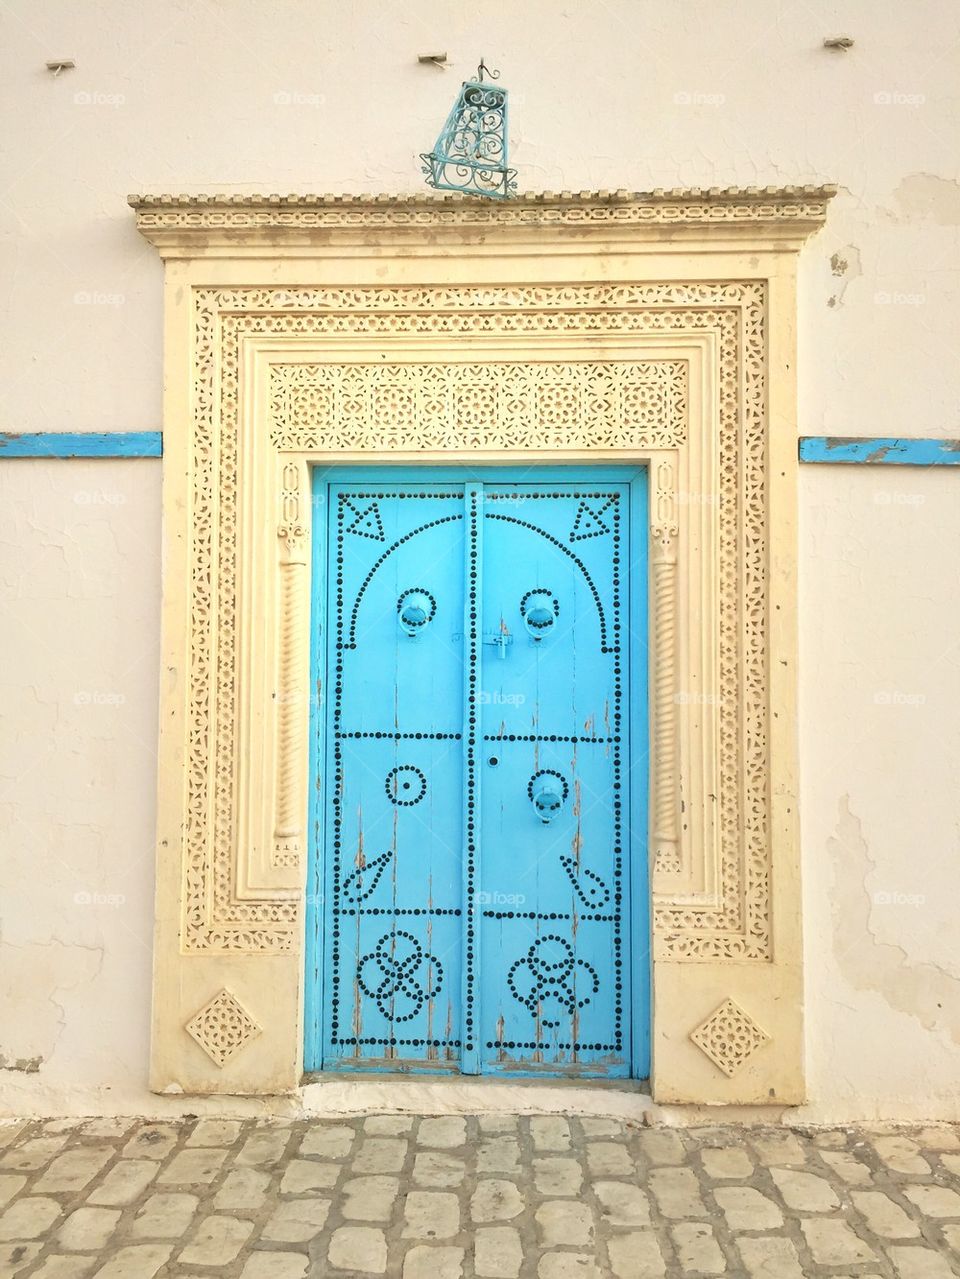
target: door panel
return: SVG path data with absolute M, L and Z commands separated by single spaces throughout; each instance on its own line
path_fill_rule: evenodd
M 461 795 L 462 658 L 451 632 L 463 628 L 463 491 L 444 487 L 346 486 L 331 488 L 328 611 L 333 645 L 327 675 L 333 694 L 327 787 L 326 970 L 330 975 L 325 1056 L 331 1061 L 451 1065 L 459 1059 L 461 1040 L 462 825 Z
M 505 1070 L 629 1073 L 629 1039 L 624 1014 L 629 1005 L 629 969 L 622 917 L 625 883 L 622 831 L 621 771 L 628 744 L 622 697 L 629 675 L 621 633 L 620 551 L 629 486 L 613 484 L 597 489 L 555 484 L 484 488 L 483 626 L 512 640 L 503 646 L 483 645 L 482 675 L 483 729 L 480 965 L 483 1059 L 487 1067 Z
M 631 1010 L 645 1021 L 646 982 L 631 983 L 631 875 L 646 850 L 642 827 L 630 838 L 630 802 L 642 796 L 631 771 L 630 590 L 645 591 L 645 529 L 636 504 L 637 476 L 592 481 L 567 471 L 561 480 L 503 482 L 504 471 L 440 484 L 437 473 L 350 482 L 321 480 L 315 486 L 317 537 L 326 542 L 326 590 L 317 611 L 318 649 L 326 654 L 325 759 L 316 782 L 318 896 L 308 920 L 308 941 L 324 958 L 308 964 L 307 1002 L 319 1022 L 308 1066 L 617 1076 L 631 1073 Z M 639 677 L 634 710 L 643 711 Z

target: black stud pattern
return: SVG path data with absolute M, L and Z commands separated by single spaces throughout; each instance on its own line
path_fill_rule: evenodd
M 541 769 L 532 775 L 528 783 L 527 792 L 528 797 L 533 803 L 534 797 L 534 787 L 538 778 L 545 776 L 551 776 L 560 782 L 562 789 L 562 802 L 565 802 L 569 794 L 569 786 L 562 774 L 555 770 L 551 769 Z
M 529 632 L 536 638 L 541 638 L 554 624 L 560 613 L 559 602 L 549 589 L 536 588 L 526 592 L 520 601 L 520 613 Z
M 468 496 L 467 590 L 468 650 L 466 728 L 466 870 L 465 881 L 467 906 L 464 962 L 466 991 L 464 1023 L 466 1052 L 474 1051 L 476 927 L 477 823 L 478 816 L 477 753 L 479 719 L 478 702 L 478 682 L 480 674 L 478 492 L 470 489 Z
M 376 889 L 386 868 L 393 856 L 393 850 L 387 850 L 369 862 L 357 867 L 343 882 L 342 895 L 345 900 L 359 902 L 368 899 Z
M 551 1040 L 550 1045 L 551 1049 L 557 1052 L 609 1052 L 617 1050 L 617 1046 L 611 1043 L 596 1043 L 573 1041 L 565 1041 L 555 1042 Z M 543 1050 L 544 1046 L 542 1041 L 488 1040 L 485 1046 L 489 1049 L 521 1050 Z
M 355 517 L 352 523 L 347 527 L 346 532 L 371 539 L 378 542 L 385 541 L 385 532 L 378 504 L 375 500 L 362 509 L 347 500 L 344 504 Z
M 609 534 L 611 529 L 604 521 L 602 517 L 616 499 L 612 495 L 599 509 L 584 499 L 581 500 L 575 518 L 573 527 L 569 536 L 572 542 L 580 541 Z
M 569 736 L 554 734 L 539 734 L 527 735 L 502 733 L 485 735 L 483 740 L 490 742 L 535 742 L 570 743 L 575 745 L 590 744 L 606 745 L 619 741 L 619 737 L 601 737 Z
M 531 912 L 508 910 L 495 910 L 489 909 L 482 912 L 484 918 L 501 919 L 526 919 L 556 922 L 571 922 L 575 919 L 579 922 L 590 922 L 607 923 L 614 922 L 616 915 L 587 912 L 578 912 L 575 916 L 567 912 Z
M 619 501 L 613 501 L 612 605 L 614 640 L 614 703 L 613 802 L 614 834 L 613 867 L 614 902 L 616 913 L 614 923 L 614 1033 L 615 1051 L 623 1052 L 624 943 L 622 930 L 623 876 L 622 834 L 623 806 L 621 737 L 623 722 L 623 691 L 620 640 L 621 633 L 620 558 L 620 525 L 621 509 Z M 644 530 L 638 530 L 638 536 L 644 536 Z
M 599 978 L 594 968 L 584 959 L 576 958 L 572 947 L 566 939 L 556 934 L 547 934 L 533 943 L 525 955 L 513 963 L 507 974 L 507 985 L 514 998 L 525 1006 L 545 1027 L 554 1028 L 561 1024 L 561 1013 L 571 1014 L 589 1004 L 600 988 Z M 584 978 L 590 986 L 589 993 L 583 993 Z
M 386 560 L 400 547 L 429 529 L 451 522 L 463 519 L 462 512 L 453 515 L 445 516 L 426 522 L 400 537 L 379 556 L 366 575 L 356 595 L 351 613 L 348 642 L 343 647 L 351 650 L 356 648 L 356 629 L 360 607 L 365 593 L 377 572 Z M 425 493 L 424 497 L 434 496 Z
M 436 615 L 437 606 L 435 596 L 423 587 L 413 587 L 406 590 L 400 595 L 397 601 L 396 608 L 398 615 L 402 617 L 406 625 L 412 628 L 418 628 L 425 627 Z M 405 615 L 404 606 L 411 597 L 417 597 L 427 601 L 429 608 L 423 612 L 423 616 L 414 619 L 410 616 L 409 609 Z
M 352 732 L 338 732 L 337 737 L 342 740 L 352 739 L 415 740 L 431 740 L 435 741 L 446 740 L 461 740 L 461 733 L 402 732 L 390 731 L 354 731 Z
M 428 1000 L 436 997 L 442 987 L 443 971 L 440 962 L 425 951 L 417 938 L 411 933 L 399 929 L 381 936 L 374 951 L 362 957 L 357 969 L 357 980 L 360 990 L 375 1003 L 382 1016 L 392 1022 L 410 1021 L 418 1015 Z
M 617 651 L 608 642 L 607 621 L 600 594 L 584 562 L 552 535 L 531 522 L 515 517 L 487 511 L 485 518 L 507 522 L 531 530 L 539 535 L 555 546 L 573 561 L 582 574 L 587 584 L 597 611 L 600 625 L 601 651 L 606 654 Z
M 601 910 L 610 900 L 610 890 L 601 877 L 586 867 L 579 867 L 573 857 L 561 855 L 560 862 L 568 877 L 575 892 L 586 909 L 592 911 Z
M 331 859 L 332 899 L 334 910 L 331 926 L 331 1039 L 334 1044 L 340 1043 L 340 985 L 341 939 L 340 920 L 337 910 L 341 894 L 342 827 L 343 753 L 340 735 L 343 706 L 343 685 L 344 561 L 345 495 L 340 493 L 337 508 L 335 605 L 336 619 L 336 652 L 333 717 L 334 737 L 334 773 L 332 791 L 332 838 Z
M 388 772 L 384 785 L 387 797 L 393 804 L 403 807 L 412 807 L 421 802 L 427 791 L 427 779 L 423 771 L 413 765 L 399 765 Z

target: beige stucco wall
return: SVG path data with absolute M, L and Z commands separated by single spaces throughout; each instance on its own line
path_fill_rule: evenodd
M 542 190 L 838 181 L 827 227 L 801 255 L 800 429 L 803 434 L 957 435 L 958 237 L 956 14 L 934 0 L 902 10 L 860 4 L 825 4 L 773 12 L 735 2 L 487 5 L 474 19 L 419 0 L 401 6 L 272 3 L 26 4 L 8 5 L 0 41 L 2 110 L 22 126 L 8 137 L 3 222 L 0 430 L 154 430 L 160 425 L 161 262 L 134 231 L 127 191 L 418 190 L 417 151 L 429 148 L 458 84 L 483 53 L 511 91 L 513 153 L 522 186 Z M 801 759 L 811 1117 L 960 1115 L 960 953 L 953 924 L 960 886 L 957 549 L 960 545 L 960 471 L 809 467 L 801 471 Z M 145 1102 L 152 906 L 159 579 L 159 463 L 0 461 L 4 664 L 0 761 L 0 1108 Z M 416 65 L 418 52 L 448 51 L 451 71 Z M 843 33 L 857 41 L 846 55 L 821 49 L 822 38 Z M 42 66 L 53 57 L 74 57 L 78 67 L 54 79 Z

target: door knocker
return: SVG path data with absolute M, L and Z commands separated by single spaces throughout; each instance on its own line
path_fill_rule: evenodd
M 559 615 L 559 604 L 551 591 L 539 588 L 527 592 L 523 597 L 520 604 L 520 613 L 527 631 L 535 643 L 540 643 L 553 627 Z
M 421 635 L 436 613 L 436 602 L 431 593 L 422 588 L 410 588 L 402 593 L 397 602 L 397 610 L 400 627 L 409 638 L 414 639 Z
M 568 784 L 561 774 L 553 770 L 544 769 L 539 771 L 532 776 L 528 784 L 528 796 L 540 821 L 544 824 L 550 824 L 559 813 L 569 793 Z

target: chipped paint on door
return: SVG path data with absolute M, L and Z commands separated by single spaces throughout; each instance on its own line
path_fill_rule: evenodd
M 648 981 L 645 827 L 646 522 L 643 471 L 553 468 L 519 480 L 512 472 L 325 473 L 315 475 L 316 585 L 314 645 L 320 704 L 315 715 L 314 888 L 308 906 L 307 1067 L 451 1070 L 464 1073 L 644 1075 L 647 1063 Z

